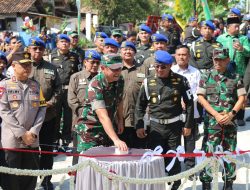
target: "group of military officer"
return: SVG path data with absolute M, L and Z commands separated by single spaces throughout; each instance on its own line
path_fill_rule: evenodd
M 215 42 L 212 36 L 214 26 L 211 21 L 202 21 L 200 31 L 203 36 L 190 46 L 180 45 L 180 37 L 178 31 L 172 27 L 174 16 L 165 13 L 162 17 L 162 28 L 154 35 L 147 25 L 140 25 L 139 32 L 140 43 L 136 44 L 130 41 L 122 41 L 122 37 L 119 31 L 114 31 L 110 39 L 104 32 L 97 32 L 95 38 L 96 50 L 89 50 L 84 52 L 76 46 L 78 34 L 73 32 L 69 35 L 61 34 L 57 35 L 57 48 L 51 52 L 50 63 L 43 59 L 45 44 L 39 37 L 30 38 L 28 52 L 16 52 L 13 56 L 12 66 L 15 74 L 9 79 L 4 79 L 0 84 L 0 115 L 3 119 L 2 126 L 2 145 L 6 148 L 22 148 L 28 150 L 37 150 L 40 145 L 41 150 L 53 151 L 53 142 L 62 139 L 63 147 L 66 152 L 73 135 L 73 143 L 79 153 L 92 147 L 101 145 L 108 146 L 114 144 L 122 151 L 126 151 L 130 148 L 149 148 L 154 149 L 157 145 L 161 145 L 165 152 L 170 149 L 175 150 L 181 143 L 181 136 L 185 136 L 185 147 L 187 152 L 193 152 L 195 145 L 198 118 L 203 115 L 202 106 L 206 110 L 204 120 L 204 130 L 203 149 L 207 152 L 211 151 L 207 142 L 214 148 L 218 145 L 222 145 L 225 150 L 234 151 L 236 146 L 237 132 L 237 127 L 234 121 L 237 114 L 243 106 L 246 94 L 241 75 L 238 71 L 241 66 L 237 61 L 235 72 L 229 71 L 230 59 L 230 50 Z M 6 154 L 6 163 L 9 167 L 37 169 L 51 169 L 53 165 L 53 156 L 41 154 L 39 161 L 37 154 L 20 153 L 8 150 Z M 36 182 L 36 177 L 19 177 L 9 175 L 6 185 L 7 189 L 34 189 Z M 224 187 L 228 190 L 232 189 L 234 178 L 235 164 L 225 163 L 225 180 Z M 250 55 L 249 45 L 242 36 L 238 43 L 233 46 L 237 51 L 232 59 L 240 59 L 241 53 L 246 56 Z M 204 170 L 200 176 L 204 190 L 209 190 L 212 179 Z M 228 18 L 229 31 L 226 37 L 238 38 L 230 27 L 239 21 L 235 18 Z M 173 175 L 181 172 L 180 162 L 176 160 L 172 169 L 168 171 L 168 175 Z M 52 190 L 51 176 L 46 176 L 41 184 L 45 189 Z M 186 169 L 194 167 L 195 163 L 193 158 L 186 158 Z M 178 189 L 182 181 L 178 180 L 173 183 L 172 190 Z M 0 56 L 0 63 L 7 62 L 4 57 Z M 77 157 L 73 157 L 73 164 L 77 163 Z M 190 180 L 194 180 L 197 176 L 191 176 Z M 167 165 L 171 160 L 165 159 Z

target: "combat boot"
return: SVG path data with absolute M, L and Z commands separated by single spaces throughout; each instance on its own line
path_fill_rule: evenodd
M 209 182 L 202 182 L 202 190 L 211 190 L 211 183 Z
M 233 181 L 226 181 L 225 183 L 224 181 L 223 190 L 233 190 L 232 186 L 233 188 Z

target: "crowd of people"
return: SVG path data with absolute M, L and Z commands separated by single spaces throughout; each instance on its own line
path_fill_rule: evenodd
M 225 21 L 216 19 L 198 22 L 197 18 L 191 17 L 183 37 L 178 29 L 173 26 L 174 17 L 169 14 L 163 14 L 159 30 L 153 34 L 151 28 L 145 24 L 140 25 L 138 32 L 130 30 L 125 39 L 120 30 L 114 30 L 110 37 L 103 32 L 96 32 L 94 42 L 97 49 L 85 50 L 78 46 L 79 37 L 77 32 L 64 33 L 56 35 L 56 46 L 45 59 L 46 44 L 43 31 L 41 35 L 29 39 L 28 46 L 24 46 L 17 36 L 7 33 L 2 33 L 2 52 L 0 52 L 0 115 L 2 119 L 1 124 L 1 146 L 7 150 L 0 151 L 0 164 L 11 168 L 32 169 L 53 169 L 53 156 L 49 154 L 41 154 L 21 152 L 17 152 L 11 149 L 41 150 L 46 151 L 59 151 L 80 153 L 96 146 L 109 146 L 114 145 L 125 152 L 130 148 L 148 148 L 153 149 L 160 144 L 165 152 L 176 149 L 181 143 L 182 135 L 184 139 L 185 152 L 193 153 L 195 147 L 195 143 L 201 136 L 197 126 L 204 121 L 204 134 L 202 148 L 205 152 L 211 151 L 209 144 L 214 148 L 218 145 L 229 151 L 235 151 L 237 142 L 237 126 L 244 126 L 244 108 L 246 104 L 250 81 L 249 76 L 250 68 L 249 64 L 250 50 L 250 15 L 246 14 L 243 18 L 238 9 L 232 8 Z M 0 175 L 0 184 L 4 190 L 33 190 L 37 182 L 37 177 L 29 176 Z M 233 190 L 233 182 L 236 178 L 235 174 L 236 164 L 225 162 L 224 185 L 225 190 Z M 212 179 L 207 169 L 199 173 L 203 190 L 210 190 Z M 46 176 L 41 184 L 45 190 L 50 190 L 54 189 L 50 176 Z M 177 159 L 172 169 L 166 173 L 171 176 L 181 172 L 181 165 Z M 185 158 L 185 170 L 195 167 L 195 158 Z M 172 190 L 180 188 L 181 180 L 173 182 Z M 78 157 L 74 156 L 72 165 L 78 163 Z M 188 180 L 196 180 L 198 176 L 192 175 Z M 165 161 L 166 166 L 171 160 L 167 157 Z M 69 146 L 73 140 L 73 148 Z

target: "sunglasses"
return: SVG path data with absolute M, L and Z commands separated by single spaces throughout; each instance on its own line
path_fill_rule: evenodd
M 167 66 L 161 65 L 155 65 L 155 67 L 154 65 L 155 69 L 160 69 L 158 68 L 162 69 L 162 70 L 167 68 Z
M 37 51 L 37 50 L 42 51 L 44 50 L 44 47 L 38 46 L 34 47 L 31 47 L 32 50 Z

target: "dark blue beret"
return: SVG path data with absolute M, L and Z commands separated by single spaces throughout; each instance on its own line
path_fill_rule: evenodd
M 102 32 L 96 32 L 96 36 L 95 34 L 96 38 L 108 38 L 108 35 L 106 33 Z
M 45 48 L 46 47 L 45 43 L 41 38 L 37 37 L 33 37 L 29 39 L 29 46 L 40 46 Z
M 168 20 L 173 21 L 174 19 L 174 17 L 172 15 L 168 14 L 163 14 L 162 16 L 162 20 Z
M 105 47 L 107 45 L 112 45 L 118 48 L 121 46 L 113 39 L 111 38 L 106 38 L 104 39 L 104 43 Z
M 4 52 L 0 51 L 0 59 L 4 61 L 6 65 L 8 62 L 6 56 Z
M 129 41 L 125 41 L 121 44 L 121 48 L 124 48 L 129 47 L 133 49 L 135 53 L 137 52 L 136 48 L 134 44 L 135 43 L 133 43 Z
M 155 61 L 156 63 L 168 65 L 168 64 L 172 64 L 173 62 L 173 57 L 167 52 L 162 50 L 158 50 L 154 53 Z
M 88 59 L 101 60 L 101 56 L 100 55 L 97 51 L 93 50 L 89 50 L 85 52 L 85 59 Z
M 156 33 L 151 36 L 152 42 L 157 42 L 162 41 L 167 43 L 168 41 L 168 39 L 165 35 Z
M 202 26 L 206 26 L 213 30 L 215 30 L 216 29 L 212 21 L 208 20 L 206 21 L 202 21 L 200 25 Z
M 142 24 L 141 26 L 140 24 L 140 28 L 139 26 L 140 31 L 144 31 L 150 34 L 152 34 L 152 31 L 150 27 L 144 24 Z
M 56 37 L 60 40 L 67 40 L 65 41 L 70 42 L 70 37 L 69 39 L 68 35 L 64 34 L 60 34 Z
M 241 16 L 241 11 L 240 10 L 236 8 L 233 8 L 229 11 L 232 13 L 236 14 L 237 16 Z

